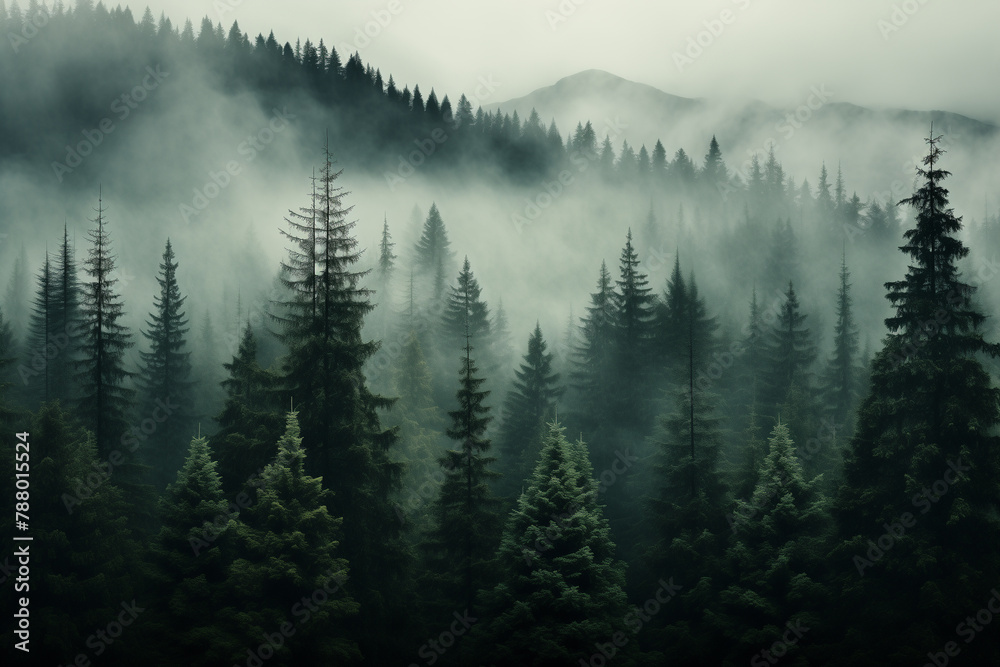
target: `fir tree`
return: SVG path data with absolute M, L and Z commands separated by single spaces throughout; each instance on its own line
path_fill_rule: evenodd
M 54 385 L 49 366 L 49 358 L 59 355 L 54 337 L 53 318 L 54 314 L 53 293 L 53 279 L 48 251 L 46 252 L 44 262 L 36 278 L 37 288 L 31 311 L 25 348 L 26 356 L 22 363 L 22 376 L 28 384 L 28 394 L 32 397 L 31 406 L 35 408 L 51 399 L 51 392 Z
M 821 627 L 832 599 L 831 593 L 823 583 L 825 547 L 830 531 L 828 501 L 819 490 L 821 479 L 806 479 L 786 425 L 778 424 L 771 432 L 768 450 L 760 468 L 758 481 L 749 500 L 738 499 L 730 519 L 733 537 L 726 553 L 727 567 L 736 574 L 736 581 L 720 593 L 720 608 L 716 621 L 727 638 L 723 659 L 734 664 L 749 661 L 766 646 L 770 646 L 790 628 L 799 630 L 796 634 L 788 633 L 787 654 L 793 665 L 795 656 L 802 656 L 806 646 L 819 638 L 814 634 L 803 639 L 805 633 Z
M 114 290 L 118 281 L 114 276 L 116 257 L 111 253 L 110 236 L 105 226 L 103 202 L 100 198 L 96 217 L 93 221 L 97 226 L 88 233 L 92 246 L 84 266 L 90 281 L 83 284 L 81 308 L 82 358 L 77 365 L 81 395 L 78 406 L 80 415 L 85 425 L 93 431 L 99 456 L 105 459 L 124 436 L 126 428 L 126 415 L 131 411 L 134 390 L 126 384 L 134 374 L 124 368 L 124 353 L 133 346 L 131 333 L 120 321 L 124 313 L 120 297 Z
M 468 258 L 466 257 L 461 271 L 458 276 L 456 284 L 450 288 L 450 292 L 442 317 L 442 346 L 448 350 L 458 348 L 466 332 L 473 342 L 484 346 L 489 344 L 491 329 L 488 305 L 481 298 L 481 289 L 472 271 Z
M 423 279 L 432 281 L 432 294 L 435 300 L 439 300 L 444 297 L 444 278 L 450 273 L 454 259 L 454 254 L 451 250 L 446 228 L 436 205 L 432 203 L 415 249 L 416 252 L 414 266 Z
M 285 433 L 278 442 L 276 459 L 264 471 L 255 502 L 241 512 L 238 520 L 226 535 L 238 556 L 228 568 L 228 586 L 231 591 L 227 606 L 220 611 L 218 624 L 233 631 L 234 641 L 228 647 L 227 661 L 243 662 L 248 647 L 259 644 L 259 638 L 288 622 L 294 623 L 295 635 L 277 648 L 269 662 L 279 665 L 321 664 L 349 664 L 360 660 L 358 647 L 345 631 L 344 620 L 358 612 L 358 605 L 349 593 L 348 562 L 339 552 L 342 519 L 331 514 L 332 492 L 323 488 L 321 479 L 308 475 L 305 469 L 306 452 L 295 411 L 287 414 Z M 326 597 L 325 603 L 306 605 L 301 598 L 311 600 L 321 590 Z
M 606 400 L 612 380 L 615 311 L 612 283 L 606 264 L 602 261 L 597 286 L 597 291 L 591 294 L 591 301 L 580 327 L 582 340 L 574 351 L 575 367 L 572 377 L 579 396 L 579 410 L 581 422 L 592 428 L 603 421 L 610 411 Z
M 439 615 L 446 618 L 456 608 L 474 617 L 478 612 L 477 592 L 492 580 L 491 563 L 496 547 L 496 537 L 500 528 L 499 505 L 490 488 L 490 482 L 499 475 L 488 467 L 497 459 L 488 455 L 491 444 L 484 434 L 491 420 L 489 407 L 484 403 L 490 393 L 481 388 L 485 380 L 480 377 L 472 356 L 471 338 L 467 336 L 460 377 L 460 387 L 456 395 L 458 408 L 448 413 L 453 422 L 446 435 L 458 443 L 458 447 L 448 451 L 439 459 L 445 478 L 433 508 L 434 526 L 426 544 L 431 560 L 431 576 L 440 597 Z
M 621 625 L 628 610 L 623 590 L 626 565 L 615 558 L 615 545 L 611 539 L 609 526 L 597 501 L 598 491 L 584 442 L 569 444 L 557 423 L 551 423 L 530 483 L 521 497 L 506 526 L 497 557 L 499 583 L 486 594 L 481 623 L 474 630 L 481 655 L 487 655 L 499 666 L 575 666 L 598 651 L 594 643 L 604 641 L 625 628 Z M 634 641 L 619 650 L 616 664 L 632 665 Z
M 344 192 L 335 183 L 341 172 L 334 171 L 332 157 L 327 149 L 312 204 L 289 221 L 291 247 L 282 280 L 290 294 L 276 318 L 281 328 L 279 339 L 289 347 L 283 367 L 284 382 L 301 413 L 303 441 L 310 454 L 311 468 L 336 493 L 330 511 L 344 518 L 343 528 L 345 555 L 352 564 L 351 594 L 361 604 L 355 635 L 366 658 L 381 663 L 397 648 L 384 639 L 384 628 L 405 611 L 406 597 L 402 595 L 388 599 L 381 593 L 387 585 L 404 589 L 403 570 L 408 559 L 391 499 L 401 486 L 402 465 L 392 460 L 392 449 L 396 442 L 396 430 L 383 428 L 377 410 L 389 407 L 392 401 L 369 390 L 363 372 L 365 362 L 377 351 L 378 343 L 362 339 L 363 317 L 372 310 L 368 291 L 359 286 L 364 273 L 353 269 L 360 257 L 352 230 L 355 223 L 347 219 L 351 210 L 343 205 Z
M 954 637 L 955 622 L 982 606 L 982 597 L 1000 574 L 994 554 L 1000 547 L 1000 527 L 996 515 L 996 498 L 1000 496 L 1000 443 L 991 432 L 1000 419 L 997 392 L 977 355 L 997 356 L 1000 346 L 983 340 L 982 326 L 986 318 L 973 304 L 974 287 L 961 279 L 958 264 L 970 251 L 958 237 L 962 221 L 948 205 L 948 191 L 941 183 L 950 174 L 938 165 L 943 152 L 932 132 L 923 166 L 916 169 L 922 183 L 912 196 L 900 202 L 916 209 L 916 224 L 905 232 L 902 250 L 911 260 L 905 279 L 886 283 L 887 297 L 896 312 L 885 321 L 889 332 L 872 363 L 871 391 L 860 407 L 857 429 L 845 458 L 844 482 L 836 506 L 843 543 L 837 554 L 855 566 L 845 575 L 845 608 L 857 609 L 851 624 L 862 629 L 849 636 L 843 645 L 854 665 L 925 659 L 926 652 Z M 881 555 L 870 545 L 908 509 L 917 523 Z M 1000 659 L 995 642 L 962 646 L 963 658 L 984 665 Z M 872 631 L 865 631 L 874 618 L 879 618 L 880 650 L 871 645 Z M 870 602 L 854 607 L 859 599 Z
M 160 514 L 162 525 L 150 551 L 153 568 L 153 588 L 158 598 L 150 624 L 155 629 L 148 634 L 164 640 L 160 650 L 174 662 L 205 667 L 225 662 L 228 657 L 223 649 L 228 638 L 206 618 L 205 609 L 217 610 L 226 607 L 230 591 L 225 587 L 229 555 L 224 553 L 216 539 L 236 524 L 229 509 L 223 494 L 221 481 L 206 437 L 196 437 L 191 440 L 184 464 L 160 501 Z
M 843 433 L 848 437 L 853 429 L 853 414 L 857 404 L 860 384 L 858 331 L 853 316 L 849 277 L 845 254 L 842 259 L 836 309 L 837 318 L 834 330 L 834 352 L 828 363 L 825 381 L 825 388 L 827 412 L 834 423 L 843 429 Z
M 177 265 L 169 238 L 164 251 L 157 281 L 160 291 L 154 298 L 154 311 L 146 322 L 147 329 L 142 332 L 149 343 L 150 350 L 139 352 L 142 364 L 140 375 L 143 407 L 140 414 L 153 414 L 158 406 L 163 412 L 165 404 L 169 412 L 143 446 L 145 462 L 152 467 L 151 482 L 162 489 L 175 477 L 183 461 L 185 452 L 182 444 L 192 436 L 194 411 L 191 375 L 190 352 L 186 351 L 186 335 L 189 330 L 187 317 L 183 309 L 186 297 L 182 296 L 176 280 Z
M 538 322 L 528 341 L 528 348 L 519 369 L 515 371 L 516 379 L 505 400 L 504 415 L 498 441 L 503 482 L 501 487 L 501 495 L 508 498 L 517 497 L 523 489 L 534 463 L 537 459 L 545 424 L 553 419 L 556 402 L 563 392 L 563 388 L 559 386 L 560 376 L 552 370 L 553 355 L 546 352 L 547 346 Z
M 652 325 L 654 297 L 648 285 L 647 275 L 640 271 L 638 257 L 632 244 L 632 235 L 630 230 L 620 257 L 620 278 L 613 296 L 615 312 L 613 327 L 616 375 L 610 388 L 619 422 L 628 427 L 641 427 L 648 413 L 647 394 L 650 383 L 648 361 L 650 356 L 653 330 Z
M 237 353 L 223 366 L 229 375 L 222 383 L 227 396 L 223 410 L 216 419 L 220 428 L 212 439 L 212 448 L 218 457 L 220 474 L 228 496 L 240 491 L 248 480 L 259 474 L 275 454 L 275 445 L 284 427 L 281 416 L 278 385 L 279 379 L 274 373 L 261 367 L 257 359 L 257 341 L 249 321 L 244 330 Z
M 800 312 L 798 300 L 793 285 L 790 281 L 778 319 L 768 332 L 767 349 L 766 404 L 772 406 L 780 405 L 787 399 L 793 386 L 801 390 L 807 390 L 810 384 L 808 375 L 816 354 L 810 331 L 804 325 L 807 316 Z

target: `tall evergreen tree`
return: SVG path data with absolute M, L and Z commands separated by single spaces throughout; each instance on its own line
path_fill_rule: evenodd
M 186 348 L 186 335 L 189 330 L 187 317 L 183 308 L 186 297 L 182 296 L 176 278 L 177 263 L 168 238 L 157 278 L 160 293 L 154 296 L 154 311 L 146 322 L 147 329 L 142 332 L 149 344 L 149 351 L 140 351 L 142 365 L 139 378 L 142 391 L 142 403 L 141 414 L 153 414 L 157 408 L 170 411 L 143 445 L 144 461 L 151 466 L 151 483 L 162 489 L 175 478 L 185 456 L 184 442 L 188 443 L 194 429 L 194 412 L 190 356 Z
M 58 352 L 56 358 L 47 360 L 52 384 L 50 392 L 52 398 L 69 405 L 76 396 L 76 386 L 73 367 L 78 355 L 80 341 L 79 324 L 80 287 L 78 281 L 74 251 L 69 241 L 68 229 L 64 223 L 64 235 L 54 267 L 53 277 L 52 332 Z
M 615 312 L 613 328 L 616 375 L 610 389 L 619 422 L 625 427 L 640 428 L 648 414 L 647 395 L 651 380 L 648 368 L 651 351 L 653 328 L 653 306 L 656 300 L 648 284 L 647 275 L 640 270 L 638 256 L 632 244 L 632 235 L 630 229 L 620 259 L 620 276 L 613 294 Z
M 353 575 L 349 590 L 361 606 L 355 634 L 365 658 L 381 663 L 401 647 L 385 641 L 384 628 L 405 613 L 406 596 L 386 597 L 382 591 L 391 586 L 405 591 L 404 572 L 408 558 L 391 498 L 401 487 L 402 464 L 393 461 L 391 451 L 397 440 L 395 430 L 382 428 L 377 410 L 389 407 L 392 401 L 369 390 L 363 372 L 364 363 L 378 350 L 378 343 L 362 339 L 363 317 L 372 310 L 368 291 L 359 286 L 364 273 L 353 269 L 360 256 L 342 189 L 335 183 L 341 172 L 333 170 L 333 158 L 327 149 L 312 204 L 290 222 L 287 235 L 292 244 L 281 280 L 290 293 L 276 317 L 281 327 L 279 338 L 289 347 L 284 364 L 284 381 L 301 413 L 302 434 L 306 449 L 310 452 L 311 469 L 336 493 L 330 511 L 344 519 L 343 530 L 345 555 L 352 564 Z
M 811 642 L 815 643 L 833 597 L 830 590 L 824 585 L 826 547 L 832 525 L 828 514 L 828 500 L 820 490 L 820 478 L 806 479 L 786 425 L 778 424 L 772 429 L 767 453 L 760 468 L 758 481 L 749 500 L 738 499 L 731 517 L 732 537 L 726 556 L 727 568 L 736 575 L 733 583 L 720 592 L 720 606 L 713 623 L 727 639 L 719 652 L 721 660 L 732 664 L 765 660 L 759 652 L 784 636 L 788 639 L 785 648 L 790 664 L 804 664 L 802 658 Z M 822 660 L 829 656 L 811 650 L 812 656 Z
M 607 399 L 612 380 L 615 311 L 614 306 L 614 293 L 609 272 L 606 263 L 602 261 L 597 284 L 597 291 L 591 294 L 591 302 L 581 323 L 581 341 L 574 351 L 575 369 L 572 375 L 578 395 L 580 421 L 590 429 L 601 423 L 610 412 Z
M 766 352 L 768 365 L 766 379 L 766 405 L 775 406 L 785 403 L 793 386 L 800 390 L 807 390 L 810 385 L 808 374 L 816 355 L 815 346 L 809 329 L 805 327 L 806 315 L 800 312 L 798 300 L 794 290 L 793 284 L 789 282 L 786 297 L 777 320 L 768 332 Z
M 27 395 L 31 397 L 31 407 L 35 408 L 51 399 L 51 392 L 54 385 L 49 366 L 49 358 L 58 356 L 58 349 L 55 344 L 53 322 L 54 310 L 53 279 L 48 251 L 46 252 L 43 264 L 36 278 L 37 287 L 32 306 L 24 349 L 25 357 L 22 362 L 22 377 L 28 386 Z
M 488 305 L 481 298 L 481 288 L 472 271 L 467 256 L 455 285 L 451 287 L 442 317 L 442 332 L 441 343 L 445 350 L 458 349 L 466 333 L 477 344 L 484 347 L 489 344 L 491 329 Z
M 502 478 L 501 495 L 507 498 L 516 498 L 525 486 L 535 461 L 537 461 L 545 424 L 553 419 L 556 402 L 565 390 L 559 386 L 560 376 L 552 370 L 553 355 L 546 352 L 547 346 L 538 322 L 529 338 L 527 351 L 519 368 L 515 373 L 516 379 L 505 400 L 504 415 L 498 440 Z
M 448 437 L 458 442 L 458 448 L 446 451 L 439 461 L 446 476 L 433 508 L 434 526 L 426 544 L 431 560 L 432 579 L 440 597 L 440 606 L 431 605 L 432 615 L 447 619 L 456 608 L 474 617 L 479 611 L 477 592 L 492 581 L 491 562 L 496 549 L 497 535 L 500 529 L 499 502 L 492 492 L 490 482 L 499 475 L 488 467 L 497 460 L 488 455 L 491 444 L 484 434 L 491 420 L 489 407 L 484 403 L 490 393 L 481 388 L 485 380 L 480 376 L 472 356 L 471 336 L 467 336 L 460 374 L 460 387 L 456 395 L 458 408 L 449 412 L 453 424 L 447 431 Z
M 940 138 L 930 134 L 927 154 L 917 172 L 921 182 L 914 194 L 901 202 L 916 209 L 916 224 L 905 232 L 902 250 L 911 260 L 904 279 L 886 283 L 887 297 L 896 312 L 885 321 L 889 332 L 872 363 L 871 390 L 860 407 L 857 429 L 845 458 L 845 479 L 836 506 L 843 543 L 838 554 L 855 566 L 845 576 L 845 609 L 852 609 L 852 624 L 859 628 L 843 644 L 853 664 L 866 665 L 889 661 L 920 661 L 955 637 L 955 623 L 983 605 L 984 594 L 1000 575 L 994 554 L 1000 549 L 1000 526 L 995 505 L 1000 492 L 1000 442 L 992 431 L 1000 420 L 999 393 L 977 355 L 1000 355 L 1000 346 L 983 339 L 984 316 L 973 303 L 974 287 L 960 278 L 959 263 L 970 251 L 958 237 L 962 221 L 948 205 L 948 190 L 941 184 L 950 173 L 940 168 Z M 984 665 L 1000 659 L 996 642 L 962 644 L 962 659 Z M 892 540 L 891 550 L 871 546 L 886 526 L 905 535 Z M 862 630 L 878 617 L 880 650 L 870 644 L 873 632 Z M 916 525 L 902 526 L 906 510 Z
M 105 460 L 125 434 L 128 414 L 132 407 L 134 391 L 127 383 L 134 374 L 125 368 L 124 353 L 133 346 L 131 333 L 120 321 L 125 312 L 120 297 L 114 290 L 118 281 L 114 276 L 116 257 L 111 251 L 109 234 L 105 226 L 103 201 L 100 197 L 94 229 L 90 230 L 89 237 L 92 245 L 84 265 L 90 280 L 83 285 L 80 311 L 82 340 L 81 345 L 82 358 L 77 365 L 81 394 L 78 406 L 83 423 L 94 433 L 99 456 Z
M 842 261 L 836 308 L 836 323 L 834 329 L 834 352 L 828 363 L 825 379 L 826 411 L 834 423 L 841 428 L 844 435 L 848 438 L 853 428 L 853 414 L 859 399 L 860 376 L 859 367 L 859 335 L 853 314 L 849 280 L 850 274 L 847 267 L 845 254 Z

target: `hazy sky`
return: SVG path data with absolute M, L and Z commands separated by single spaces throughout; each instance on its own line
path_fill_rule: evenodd
M 295 0 L 150 0 L 149 5 L 156 15 L 165 10 L 175 23 L 189 16 L 196 26 L 204 15 L 228 28 L 235 18 L 250 36 L 273 29 L 280 42 L 322 38 L 340 50 L 359 50 L 364 60 L 406 84 L 420 83 L 425 95 L 432 87 L 453 97 L 474 90 L 479 77 L 492 77 L 500 86 L 488 103 L 519 96 L 583 69 L 598 68 L 684 96 L 705 97 L 735 96 L 756 98 L 775 104 L 795 104 L 810 86 L 823 83 L 842 93 L 839 99 L 864 105 L 948 110 L 1000 122 L 1000 56 L 995 31 L 1000 22 L 1000 2 L 989 0 L 566 0 L 439 0 L 315 1 Z M 688 41 L 701 39 L 701 53 Z M 675 53 L 693 59 L 678 64 Z M 143 5 L 132 5 L 138 19 Z

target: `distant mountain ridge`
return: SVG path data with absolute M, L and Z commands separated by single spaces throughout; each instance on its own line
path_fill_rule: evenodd
M 800 106 L 784 110 L 755 100 L 735 103 L 677 96 L 646 84 L 634 82 L 601 70 L 592 69 L 573 74 L 528 94 L 491 105 L 486 108 L 512 114 L 515 110 L 523 120 L 535 108 L 545 125 L 554 120 L 565 138 L 581 122 L 591 121 L 600 141 L 608 133 L 617 153 L 625 140 L 637 151 L 643 144 L 650 152 L 659 138 L 670 157 L 681 147 L 699 164 L 713 135 L 719 139 L 729 168 L 742 173 L 754 153 L 762 155 L 771 146 L 795 179 L 807 178 L 815 184 L 821 158 L 835 173 L 838 162 L 854 184 L 884 181 L 886 186 L 905 177 L 907 184 L 912 178 L 912 167 L 905 175 L 899 165 L 921 152 L 922 142 L 933 121 L 935 134 L 944 134 L 944 148 L 977 154 L 1000 135 L 999 126 L 952 112 L 899 109 L 871 109 L 842 100 L 837 91 L 821 85 L 804 92 Z

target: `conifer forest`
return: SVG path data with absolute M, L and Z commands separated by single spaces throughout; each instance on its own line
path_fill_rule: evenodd
M 0 558 L 4 665 L 201 667 L 358 666 L 582 667 L 715 666 L 1000 666 L 1000 105 L 995 31 L 1000 9 L 986 2 L 684 2 L 412 3 L 405 0 L 324 3 L 163 0 L 147 8 L 91 0 L 0 0 L 0 438 L 4 442 Z

